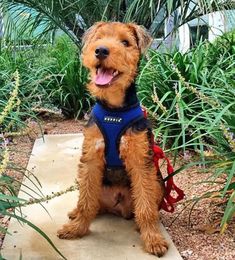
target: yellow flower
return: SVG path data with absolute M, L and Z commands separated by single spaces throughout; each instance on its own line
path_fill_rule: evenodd
M 216 155 L 210 150 L 205 151 L 203 152 L 205 157 L 212 157 Z
M 228 128 L 226 128 L 224 124 L 222 124 L 220 125 L 222 132 L 223 130 L 223 133 L 228 142 L 230 147 L 233 152 L 235 152 L 235 143 L 234 134 L 231 132 L 230 132 Z
M 210 105 L 214 107 L 215 106 L 220 106 L 220 104 L 216 101 L 208 97 L 204 94 L 198 90 L 194 87 L 190 85 L 182 75 L 178 68 L 173 64 L 173 67 L 176 72 L 178 75 L 180 82 L 182 82 L 186 88 L 187 89 L 191 91 L 193 93 L 200 99 L 204 101 L 205 103 L 209 103 Z
M 5 107 L 1 113 L 0 114 L 0 126 L 4 121 L 4 120 L 10 112 L 15 106 L 16 105 L 18 106 L 20 103 L 18 97 L 19 87 L 20 77 L 19 79 L 19 74 L 18 70 L 17 70 L 14 75 L 15 81 L 15 86 L 7 103 Z
M 156 92 L 156 86 L 154 86 L 153 93 L 154 91 L 154 95 L 151 96 L 152 99 L 154 103 L 156 103 L 160 108 L 163 112 L 164 113 L 168 112 L 167 111 L 166 108 L 162 103 L 162 101 L 161 103 Z
M 2 156 L 2 160 L 0 166 L 0 176 L 4 173 L 5 173 L 6 170 L 9 162 L 9 158 L 10 158 L 9 152 L 7 148 L 6 143 L 4 149 Z

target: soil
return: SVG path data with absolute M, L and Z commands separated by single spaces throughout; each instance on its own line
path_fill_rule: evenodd
M 161 220 L 164 225 L 171 236 L 176 246 L 184 259 L 191 260 L 231 260 L 235 259 L 235 222 L 231 223 L 225 233 L 221 236 L 219 227 L 221 219 L 223 215 L 223 207 L 218 200 L 203 200 L 198 203 L 192 209 L 193 203 L 187 202 L 195 197 L 198 197 L 211 188 L 210 184 L 195 184 L 202 182 L 211 175 L 202 170 L 204 169 L 199 167 L 194 167 L 183 171 L 179 174 L 175 176 L 175 181 L 179 187 L 183 189 L 186 195 L 186 199 L 178 204 L 173 214 L 161 211 Z M 9 137 L 10 158 L 11 162 L 26 169 L 35 138 L 41 135 L 39 128 L 35 122 L 29 122 L 29 131 L 27 135 L 12 138 Z M 65 120 L 61 118 L 54 119 L 50 118 L 44 118 L 42 122 L 42 130 L 44 134 L 61 134 L 82 132 L 85 121 Z M 179 156 L 178 161 L 181 165 L 194 159 L 194 155 L 190 153 L 187 157 Z M 22 180 L 23 175 L 11 169 L 8 173 L 19 181 Z M 7 227 L 9 222 L 8 218 L 0 218 L 1 227 Z M 0 233 L 0 247 L 4 239 L 4 235 Z M 192 216 L 189 218 L 190 212 Z

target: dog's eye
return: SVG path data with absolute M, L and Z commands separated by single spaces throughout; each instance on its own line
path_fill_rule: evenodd
M 127 40 L 123 40 L 122 43 L 124 46 L 128 47 L 129 46 L 129 42 Z

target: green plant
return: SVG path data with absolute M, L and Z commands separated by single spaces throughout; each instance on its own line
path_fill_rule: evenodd
M 234 144 L 235 122 L 234 118 L 235 104 L 235 59 L 234 38 L 225 35 L 212 44 L 210 43 L 201 43 L 195 48 L 184 54 L 177 51 L 170 53 L 162 53 L 152 50 L 147 54 L 147 60 L 142 60 L 140 73 L 137 82 L 139 89 L 138 93 L 142 103 L 148 110 L 154 122 L 155 126 L 154 132 L 161 142 L 165 150 L 172 151 L 176 154 L 181 150 L 185 151 L 191 149 L 198 152 L 202 159 L 201 164 L 205 163 L 205 157 L 209 151 L 217 159 L 210 163 L 214 171 L 211 177 L 214 189 L 220 198 L 225 198 L 228 202 L 222 222 L 222 230 L 235 212 L 232 192 L 234 188 L 235 164 L 234 166 L 235 153 Z M 216 179 L 224 176 L 223 189 L 216 188 Z M 204 197 L 214 196 L 214 191 L 204 195 Z
M 56 76 L 50 70 L 51 67 L 45 66 L 42 68 L 36 68 L 32 65 L 35 59 L 33 55 L 33 50 L 29 51 L 14 51 L 10 48 L 3 51 L 0 55 L 0 65 L 1 69 L 0 74 L 0 110 L 4 109 L 4 108 L 7 103 L 10 96 L 12 100 L 12 107 L 8 109 L 10 113 L 8 115 L 1 124 L 0 129 L 1 132 L 17 131 L 17 129 L 25 125 L 25 118 L 34 117 L 33 112 L 33 108 L 36 106 L 44 106 L 51 103 L 49 94 L 46 90 L 46 87 L 54 81 L 56 83 Z M 21 88 L 15 87 L 13 85 L 12 76 L 15 70 L 17 70 L 21 76 Z
M 235 188 L 235 143 L 234 132 L 233 132 L 222 124 L 221 129 L 222 134 L 220 135 L 223 145 L 219 144 L 217 147 L 216 151 L 212 151 L 207 152 L 207 163 L 211 165 L 210 170 L 212 173 L 203 183 L 210 183 L 210 191 L 207 192 L 200 197 L 193 198 L 194 205 L 200 201 L 204 199 L 214 199 L 221 200 L 223 214 L 220 225 L 221 229 L 221 233 L 224 233 L 227 228 L 230 221 L 232 221 L 235 215 L 235 202 L 234 198 Z
M 217 198 L 222 199 L 224 212 L 223 217 L 221 221 L 221 233 L 224 233 L 228 226 L 228 223 L 232 220 L 235 215 L 235 199 L 234 201 L 235 186 L 235 131 L 234 130 L 235 124 L 233 120 L 231 125 L 230 123 L 230 127 L 234 127 L 232 131 L 227 125 L 221 124 L 221 130 L 222 134 L 220 137 L 223 141 L 222 146 L 220 141 L 220 144 L 217 148 L 212 158 L 215 157 L 217 161 L 212 165 L 213 173 L 208 179 L 212 184 L 212 191 L 207 193 L 203 195 L 201 199 L 208 198 Z M 221 184 L 222 188 L 217 188 L 217 181 Z
M 61 253 L 56 247 L 51 240 L 42 230 L 26 219 L 22 215 L 20 206 L 22 202 L 26 201 L 17 196 L 19 183 L 16 179 L 7 174 L 9 170 L 14 170 L 24 174 L 24 177 L 29 179 L 34 186 L 35 190 L 25 185 L 22 186 L 22 191 L 29 195 L 31 198 L 35 198 L 35 196 L 44 197 L 40 190 L 40 184 L 36 177 L 34 176 L 32 172 L 28 172 L 24 173 L 24 169 L 22 169 L 13 164 L 10 160 L 10 152 L 8 147 L 7 140 L 4 136 L 3 132 L 1 130 L 0 141 L 0 212 L 1 216 L 6 216 L 15 218 L 21 223 L 27 224 L 41 235 L 54 249 L 64 260 L 65 258 Z M 10 124 L 14 125 L 14 121 L 17 120 L 16 124 L 19 125 L 20 118 L 15 118 L 12 114 L 14 113 L 14 109 L 18 108 L 20 104 L 20 100 L 18 96 L 19 91 L 20 87 L 20 75 L 18 71 L 16 71 L 13 78 L 12 85 L 13 88 L 8 99 L 3 108 L 0 109 L 0 124 L 4 126 L 8 126 L 8 121 L 6 124 L 5 121 L 10 118 Z M 0 225 L 0 232 L 6 233 L 8 231 Z
M 35 37 L 47 37 L 49 32 L 53 36 L 58 29 L 67 34 L 76 44 L 80 45 L 81 41 L 81 36 L 87 28 L 89 28 L 94 22 L 102 20 L 107 20 L 128 22 L 132 21 L 143 25 L 150 30 L 155 35 L 166 19 L 180 8 L 181 10 L 177 17 L 174 30 L 183 24 L 198 17 L 201 17 L 203 14 L 219 10 L 231 9 L 235 6 L 231 0 L 225 1 L 216 1 L 218 0 L 209 1 L 201 0 L 192 2 L 191 0 L 184 1 L 180 0 L 173 1 L 171 0 L 161 0 L 157 1 L 147 0 L 119 0 L 115 1 L 105 0 L 100 1 L 88 0 L 73 0 L 69 1 L 65 0 L 43 0 L 39 1 L 33 0 L 16 0 L 10 1 L 6 0 L 2 0 L 1 5 L 7 21 L 6 26 L 6 32 L 12 33 L 12 28 L 19 37 L 23 37 L 24 34 L 34 33 Z M 19 19 L 21 22 L 21 26 L 17 25 Z
M 87 72 L 81 63 L 79 50 L 75 44 L 66 36 L 59 36 L 53 45 L 49 44 L 43 47 L 37 47 L 25 50 L 16 50 L 10 46 L 0 54 L 0 66 L 2 69 L 0 72 L 0 89 L 1 87 L 0 98 L 2 101 L 2 107 L 7 99 L 7 95 L 11 86 L 11 74 L 17 69 L 21 75 L 21 89 L 19 90 L 19 94 L 21 101 L 20 111 L 24 112 L 34 110 L 39 108 L 60 109 L 67 117 L 81 118 L 90 108 L 92 100 L 86 90 L 87 76 Z
M 62 109 L 63 113 L 67 116 L 76 118 L 80 118 L 84 113 L 90 109 L 91 105 L 91 98 L 86 89 L 86 85 L 88 80 L 88 75 L 87 71 L 83 66 L 80 57 L 80 52 L 74 43 L 66 36 L 62 36 L 56 40 L 55 45 L 48 49 L 47 54 L 52 60 L 53 58 L 55 62 L 53 71 L 60 75 L 57 79 L 59 83 L 59 87 L 56 84 L 52 85 L 55 91 L 53 96 L 54 102 L 58 107 Z M 49 92 L 53 91 L 53 89 L 48 89 Z
M 229 61 L 222 56 L 218 56 L 218 52 L 219 48 L 215 49 L 211 43 L 205 43 L 192 50 L 185 54 L 176 51 L 171 54 L 167 53 L 163 54 L 153 50 L 148 53 L 148 60 L 142 62 L 139 76 L 137 80 L 139 87 L 139 95 L 142 102 L 148 109 L 156 119 L 157 129 L 156 135 L 163 135 L 163 145 L 166 146 L 167 140 L 172 140 L 171 148 L 174 150 L 180 147 L 184 149 L 189 148 L 205 150 L 208 145 L 213 145 L 213 141 L 216 137 L 216 133 L 220 132 L 220 120 L 230 120 L 234 106 L 234 96 L 235 90 L 232 84 L 234 84 L 234 59 L 235 53 L 229 56 Z M 211 56 L 217 57 L 216 63 L 210 63 Z M 229 67 L 224 63 L 229 62 Z

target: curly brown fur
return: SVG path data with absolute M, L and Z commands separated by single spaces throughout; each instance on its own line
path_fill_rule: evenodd
M 144 243 L 145 250 L 150 253 L 161 256 L 167 251 L 168 246 L 159 229 L 159 208 L 163 195 L 163 190 L 156 174 L 156 169 L 153 163 L 151 150 L 148 137 L 148 131 L 146 125 L 142 123 L 131 128 L 122 136 L 120 144 L 120 154 L 125 166 L 125 173 L 116 173 L 118 182 L 112 181 L 107 185 L 103 181 L 108 176 L 105 167 L 105 145 L 103 137 L 99 129 L 95 123 L 90 122 L 89 126 L 85 129 L 84 136 L 85 136 L 82 155 L 79 166 L 79 173 L 78 177 L 80 188 L 80 194 L 76 209 L 69 213 L 70 222 L 62 227 L 58 232 L 59 238 L 72 238 L 81 237 L 88 233 L 89 225 L 98 213 L 111 213 L 129 218 L 134 214 L 136 222 L 140 230 L 141 237 Z M 88 88 L 92 95 L 112 108 L 120 108 L 124 106 L 128 88 L 135 79 L 141 54 L 144 52 L 151 42 L 151 38 L 144 28 L 134 24 L 126 24 L 115 22 L 112 23 L 100 22 L 90 28 L 84 36 L 84 44 L 82 56 L 84 65 L 89 69 L 91 79 Z M 105 83 L 96 79 L 100 69 L 103 73 L 113 73 L 109 82 Z M 101 58 L 97 56 L 97 48 L 106 48 L 105 57 Z M 121 181 L 120 174 L 126 175 L 123 182 Z

